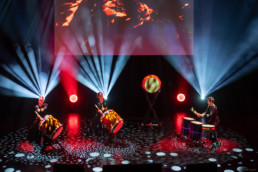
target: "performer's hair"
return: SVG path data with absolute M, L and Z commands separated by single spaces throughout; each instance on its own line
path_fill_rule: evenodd
M 214 101 L 215 101 L 213 97 L 209 96 L 211 97 L 207 97 L 209 98 L 207 99 L 209 102 L 214 103 Z
M 39 99 L 44 101 L 44 97 L 42 96 L 40 96 Z
M 99 95 L 102 94 L 103 96 L 103 93 L 102 92 L 98 92 L 97 94 L 97 98 L 99 98 Z

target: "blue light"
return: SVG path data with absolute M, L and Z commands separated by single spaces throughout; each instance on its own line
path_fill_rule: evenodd
M 214 1 L 207 3 L 203 1 L 195 1 L 195 12 L 194 45 L 194 55 L 185 56 L 166 56 L 167 61 L 188 81 L 201 97 L 205 97 L 208 95 L 241 77 L 258 68 L 258 34 L 257 30 L 258 26 L 258 15 L 257 10 L 253 8 L 255 1 L 250 2 L 238 1 L 238 3 L 227 2 L 222 4 Z
M 116 58 L 112 56 L 80 56 L 79 59 L 79 71 L 77 79 L 81 83 L 89 88 L 93 91 L 97 93 L 102 91 L 104 99 L 107 99 L 108 96 L 117 79 L 122 71 L 122 70 L 129 59 L 129 56 L 120 56 Z M 115 64 L 113 68 L 112 67 L 113 62 Z
M 0 93 L 5 95 L 21 97 L 33 98 L 37 98 L 41 96 L 46 97 L 51 91 L 59 82 L 59 78 L 58 76 L 59 72 L 58 68 L 62 59 L 62 56 L 57 56 L 55 60 L 49 53 L 44 54 L 40 54 L 40 53 L 36 55 L 35 51 L 29 43 L 23 48 L 27 51 L 22 51 L 20 46 L 16 48 L 16 53 L 18 60 L 14 58 L 13 59 L 12 63 L 5 61 L 1 66 L 5 71 L 7 73 L 11 76 L 11 78 L 0 74 L 0 89 L 1 87 Z M 55 62 L 52 69 L 51 65 L 48 60 Z M 49 59 L 42 57 L 47 54 Z

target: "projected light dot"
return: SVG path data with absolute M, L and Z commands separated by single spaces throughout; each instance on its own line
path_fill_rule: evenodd
M 180 102 L 183 102 L 185 99 L 185 95 L 181 93 L 180 92 L 177 96 L 177 100 Z
M 13 172 L 14 170 L 14 168 L 9 168 L 5 169 L 5 172 Z
M 93 152 L 91 153 L 90 154 L 91 157 L 96 157 L 100 155 L 98 152 Z
M 153 160 L 149 159 L 146 161 L 149 163 L 153 163 Z
M 151 152 L 147 151 L 146 150 L 145 154 L 151 154 Z
M 237 148 L 233 148 L 233 151 L 236 152 L 242 152 L 242 149 Z
M 131 163 L 127 160 L 124 160 L 120 163 L 124 164 L 128 164 Z
M 177 166 L 173 166 L 170 168 L 174 171 L 181 171 L 181 167 Z
M 77 95 L 74 94 L 70 96 L 70 101 L 73 103 L 77 102 L 78 98 Z
M 20 158 L 20 157 L 24 157 L 26 155 L 22 153 L 19 153 L 15 155 L 15 157 Z
M 235 172 L 233 170 L 227 169 L 225 170 L 223 171 L 225 172 Z
M 176 153 L 170 153 L 171 156 L 178 156 L 178 154 Z
M 58 161 L 58 159 L 51 159 L 50 162 L 53 163 Z
M 102 156 L 107 157 L 111 157 L 111 154 L 105 154 Z
M 246 148 L 246 151 L 253 151 L 253 149 L 251 148 Z
M 218 160 L 214 158 L 209 158 L 208 160 L 212 162 L 216 162 Z
M 244 166 L 239 166 L 241 167 L 237 167 L 237 171 L 241 172 L 246 171 L 248 171 L 248 168 Z
M 52 166 L 50 165 L 46 165 L 45 168 L 50 168 Z
M 95 172 L 100 172 L 104 170 L 100 167 L 94 167 L 92 170 Z
M 239 158 L 236 156 L 231 156 L 232 158 L 237 159 Z
M 157 152 L 156 155 L 159 156 L 164 156 L 167 155 L 163 152 Z

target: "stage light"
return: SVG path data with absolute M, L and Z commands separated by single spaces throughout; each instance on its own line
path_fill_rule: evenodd
M 92 90 L 96 93 L 101 92 L 103 93 L 103 96 L 106 100 L 108 96 L 116 81 L 130 57 L 128 56 L 119 56 L 115 58 L 114 56 L 80 56 L 78 57 L 79 65 L 79 69 L 77 79 L 78 81 Z
M 180 92 L 177 96 L 177 100 L 180 102 L 183 102 L 185 99 L 185 95 L 181 93 Z
M 234 6 L 234 10 L 227 7 L 232 5 L 229 1 L 225 4 L 221 4 L 213 2 L 204 6 L 205 3 L 197 2 L 195 5 L 196 12 L 194 16 L 196 24 L 194 30 L 194 55 L 174 56 L 165 56 L 166 60 L 187 80 L 198 93 L 203 98 L 224 86 L 244 75 L 258 68 L 258 55 L 256 50 L 258 49 L 258 34 L 257 30 L 258 24 L 257 19 L 258 15 L 252 15 L 253 13 L 257 14 L 253 8 L 252 8 L 255 2 L 250 3 L 240 2 Z M 211 13 L 218 10 L 222 12 L 216 16 Z M 215 25 L 220 27 L 214 27 Z M 250 10 L 246 13 L 249 8 Z
M 203 101 L 205 98 L 205 96 L 202 95 L 201 98 Z
M 9 76 L 0 75 L 0 93 L 5 95 L 21 97 L 33 98 L 37 98 L 41 96 L 46 97 L 59 82 L 59 77 L 58 79 L 59 72 L 58 68 L 61 60 L 59 55 L 55 59 L 46 49 L 44 53 L 40 53 L 39 47 L 34 47 L 29 44 L 24 47 L 20 46 L 16 47 L 16 53 L 17 57 L 10 57 L 3 60 L 1 67 Z M 45 56 L 48 55 L 49 59 L 44 58 L 41 56 Z M 41 65 L 44 64 L 44 67 Z M 12 63 L 9 62 L 12 61 Z
M 70 96 L 70 101 L 73 103 L 77 102 L 78 98 L 77 95 L 74 94 Z

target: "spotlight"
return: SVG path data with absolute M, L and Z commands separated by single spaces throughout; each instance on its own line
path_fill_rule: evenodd
M 70 96 L 70 101 L 73 103 L 77 102 L 78 98 L 77 95 L 74 94 Z
M 203 96 L 202 94 L 201 99 L 204 100 L 205 98 L 204 94 Z
M 177 100 L 180 102 L 183 102 L 185 99 L 185 95 L 181 93 L 180 92 L 177 96 Z

